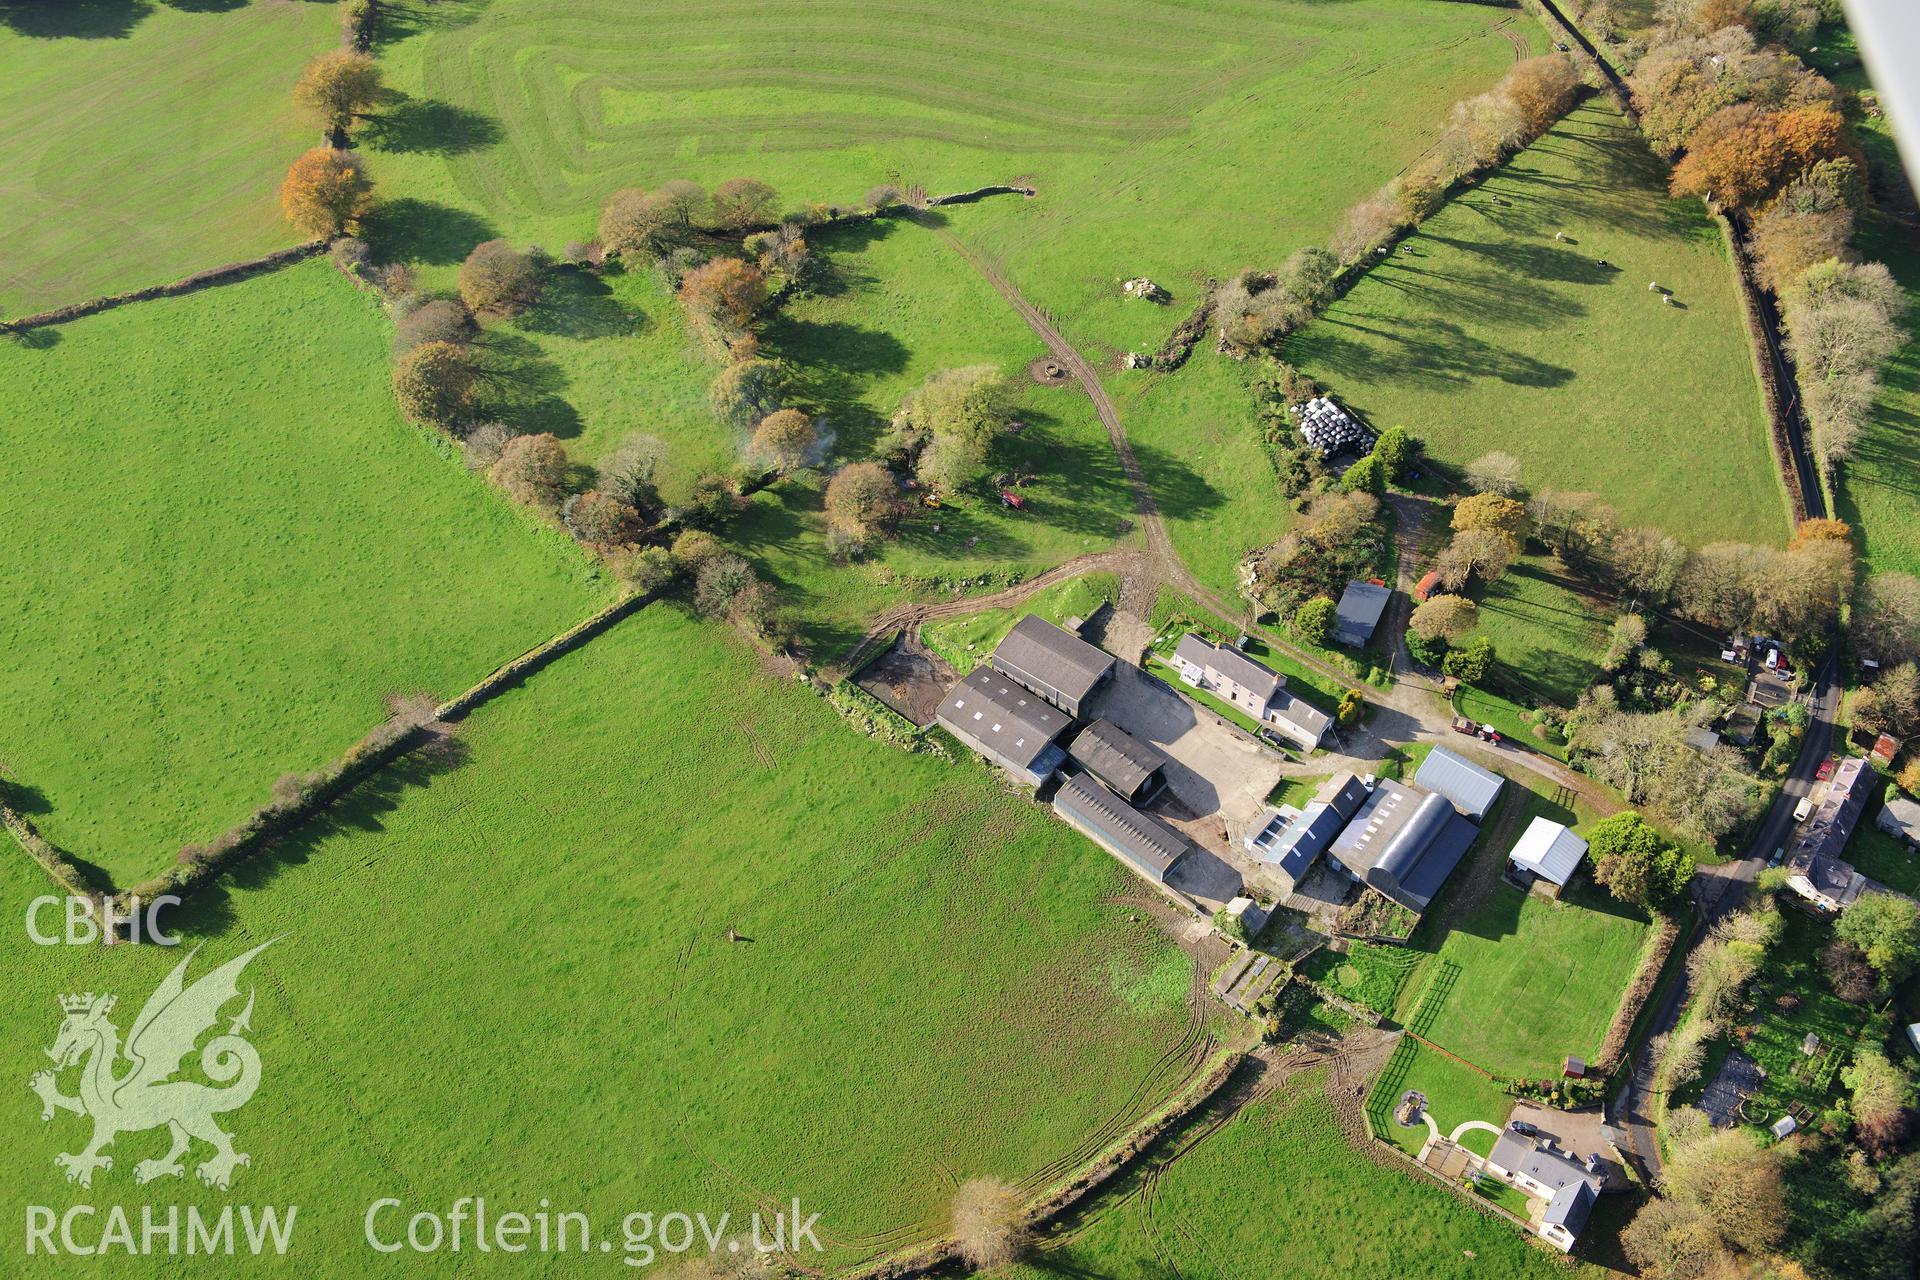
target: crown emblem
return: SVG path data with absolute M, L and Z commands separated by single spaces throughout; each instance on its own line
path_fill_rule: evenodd
M 93 1009 L 98 1000 L 99 1011 L 104 1014 L 112 1009 L 115 999 L 112 995 L 96 997 L 95 993 L 89 992 L 82 994 L 68 994 L 59 997 L 62 1011 L 69 1014 L 83 1013 Z

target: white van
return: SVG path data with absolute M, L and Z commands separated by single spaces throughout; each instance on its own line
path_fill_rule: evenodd
M 1796 824 L 1806 821 L 1815 806 L 1812 796 L 1807 796 L 1800 800 L 1794 811 L 1793 819 Z

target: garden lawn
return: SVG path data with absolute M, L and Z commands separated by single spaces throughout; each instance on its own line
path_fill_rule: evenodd
M 1344 952 L 1322 949 L 1309 958 L 1304 968 L 1306 976 L 1346 998 L 1367 1006 L 1384 1015 L 1392 1015 L 1400 989 L 1421 958 L 1419 953 L 1404 947 L 1379 945 L 1356 941 Z
M 0 595 L 12 603 L 0 625 L 0 755 L 12 776 L 15 801 L 51 839 L 123 886 L 168 867 L 182 844 L 209 840 L 264 800 L 276 776 L 328 762 L 385 716 L 382 695 L 426 689 L 444 698 L 589 613 L 608 597 L 589 562 L 556 532 L 535 525 L 397 417 L 386 382 L 389 326 L 372 302 L 322 260 L 188 296 L 134 304 L 0 346 L 0 447 L 8 460 L 8 501 L 0 506 Z
M 985 660 L 1020 619 L 1031 614 L 1061 626 L 1071 617 L 1086 618 L 1103 605 L 1118 600 L 1120 585 L 1117 575 L 1091 572 L 1042 590 L 1014 608 L 988 610 L 922 628 L 922 641 L 963 675 Z
M 1372 1161 L 1352 1147 L 1324 1093 L 1325 1073 L 1316 1071 L 1291 1080 L 1280 1091 L 1243 1111 L 1146 1184 L 1132 1176 L 1096 1204 L 1091 1221 L 1061 1242 L 1044 1242 L 1031 1262 L 1009 1273 L 1016 1280 L 1066 1275 L 1131 1280 L 1175 1274 L 1194 1280 L 1229 1280 L 1258 1275 L 1320 1280 L 1389 1276 L 1504 1278 L 1566 1276 L 1568 1265 L 1529 1244 L 1516 1229 L 1461 1202 L 1455 1195 L 1408 1171 Z
M 1557 1076 L 1564 1056 L 1596 1059 L 1608 1028 L 1641 958 L 1650 925 L 1599 891 L 1575 892 L 1557 902 L 1516 890 L 1502 882 L 1494 886 L 1487 900 L 1451 929 L 1435 956 L 1438 964 L 1458 966 L 1460 976 L 1429 1025 L 1428 1038 L 1486 1069 L 1510 1076 Z
M 1863 817 L 1847 849 L 1846 858 L 1864 875 L 1908 896 L 1920 894 L 1920 857 L 1901 841 L 1874 826 L 1872 820 L 1879 812 L 1878 801 L 1869 806 L 1869 815 Z
M 1504 1077 L 1558 1075 L 1565 1055 L 1596 1059 L 1608 1028 L 1653 932 L 1648 916 L 1624 907 L 1588 881 L 1555 901 L 1515 889 L 1498 877 L 1498 865 L 1536 816 L 1562 822 L 1582 834 L 1596 817 L 1530 771 L 1515 771 L 1475 845 L 1409 940 L 1409 947 L 1430 957 L 1401 989 L 1398 1014 L 1412 1030 L 1480 1068 Z
M 1496 678 L 1509 679 L 1533 697 L 1567 709 L 1603 675 L 1599 663 L 1608 645 L 1607 620 L 1594 605 L 1563 583 L 1557 562 L 1536 556 L 1517 561 L 1506 576 L 1476 591 L 1479 624 L 1473 638 L 1484 636 L 1494 643 L 1498 670 Z
M 770 181 L 786 208 L 859 203 L 871 187 L 888 181 L 941 193 L 1018 180 L 1036 186 L 1038 199 L 1000 198 L 983 203 L 978 243 L 1099 356 L 1158 343 L 1197 297 L 1201 283 L 1326 238 L 1343 212 L 1431 145 L 1452 103 L 1493 84 L 1523 48 L 1543 48 L 1542 31 L 1521 13 L 1407 0 L 1364 0 L 1332 6 L 1297 0 L 1254 6 L 1223 0 L 1171 8 L 1144 0 L 1102 0 L 1039 11 L 1004 0 L 955 9 L 921 5 L 882 9 L 848 0 L 665 0 L 638 11 L 615 0 L 531 0 L 504 6 L 472 0 L 406 0 L 391 7 L 379 30 L 383 67 L 404 99 L 362 138 L 377 178 L 418 217 L 401 250 L 426 261 L 496 235 L 555 246 L 590 235 L 598 209 L 612 190 L 685 178 L 710 187 L 740 174 Z M 1175 294 L 1168 308 L 1120 299 L 1119 281 L 1147 273 Z
M 1498 1082 L 1483 1072 L 1407 1037 L 1401 1041 L 1371 1089 L 1366 1106 L 1376 1135 L 1416 1158 L 1431 1132 L 1424 1120 L 1404 1127 L 1393 1118 L 1400 1099 L 1408 1089 L 1422 1093 L 1427 1101 L 1426 1109 L 1443 1138 L 1467 1120 L 1503 1126 L 1516 1101 Z M 1475 1129 L 1462 1136 L 1462 1145 L 1482 1155 L 1489 1153 L 1497 1135 Z
M 1764 1069 L 1766 1077 L 1748 1105 L 1759 1127 L 1771 1124 L 1795 1102 L 1823 1112 L 1844 1088 L 1838 1074 L 1851 1059 L 1854 1041 L 1866 1020 L 1868 1009 L 1839 999 L 1823 975 L 1819 954 L 1832 939 L 1831 925 L 1790 908 L 1782 912 L 1787 926 L 1754 984 L 1751 998 L 1758 1012 L 1749 1037 L 1738 1046 Z M 1812 1057 L 1803 1052 L 1803 1042 L 1810 1032 L 1820 1037 L 1821 1047 Z M 1784 1009 L 1777 1001 L 1790 996 L 1794 1007 Z
M 1779 544 L 1788 530 L 1786 503 L 1770 451 L 1763 407 L 1726 245 L 1699 202 L 1668 199 L 1665 168 L 1618 113 L 1592 98 L 1500 171 L 1458 197 L 1379 263 L 1353 290 L 1287 344 L 1287 356 L 1382 428 L 1404 425 L 1444 464 L 1460 466 L 1493 449 L 1518 456 L 1529 488 L 1598 492 L 1630 523 L 1656 525 L 1692 546 L 1724 538 Z M 1672 291 L 1678 306 L 1662 305 L 1649 281 Z
M 120 0 L 79 4 L 32 0 L 0 7 L 0 119 L 0 243 L 7 245 L 0 271 L 0 317 L 15 316 L 166 281 L 292 244 L 300 238 L 281 216 L 276 189 L 293 159 L 318 141 L 319 128 L 292 106 L 291 89 L 308 59 L 339 44 L 339 5 L 265 0 L 189 4 Z
M 233 1196 L 299 1207 L 299 1247 L 264 1275 L 419 1275 L 417 1256 L 374 1254 L 362 1241 L 362 1216 L 381 1195 L 444 1213 L 458 1196 L 484 1194 L 493 1213 L 540 1203 L 581 1210 L 618 1246 L 620 1216 L 635 1211 L 735 1214 L 800 1197 L 830 1249 L 804 1262 L 838 1267 L 944 1228 L 954 1178 L 988 1173 L 1033 1187 L 1154 1108 L 1187 1070 L 1189 960 L 1113 896 L 1131 882 L 1111 857 L 973 764 L 904 753 L 850 731 L 822 697 L 763 666 L 731 633 L 655 604 L 476 712 L 462 727 L 463 767 L 400 766 L 357 792 L 321 827 L 242 867 L 187 917 L 201 967 L 279 937 L 247 974 L 264 1079 L 254 1103 L 230 1118 L 253 1165 L 238 1172 Z M 58 991 L 118 991 L 122 1027 L 183 950 L 32 947 L 16 937 L 5 951 L 4 1037 L 22 1081 L 58 1024 Z M 84 1140 L 77 1118 L 39 1127 L 25 1090 L 0 1180 L 13 1199 L 57 1207 L 110 1195 L 116 1203 L 229 1203 L 192 1180 L 135 1187 L 130 1164 L 164 1147 L 161 1134 L 125 1135 L 91 1194 L 65 1185 L 50 1157 Z M 42 882 L 18 855 L 0 865 L 5 914 L 16 920 Z M 116 1276 L 227 1274 L 231 1266 L 114 1257 Z M 582 1259 L 526 1257 L 534 1274 L 577 1274 Z

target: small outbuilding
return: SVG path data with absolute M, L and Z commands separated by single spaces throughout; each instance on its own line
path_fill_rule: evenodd
M 1920 802 L 1901 796 L 1886 803 L 1876 817 L 1875 824 L 1878 829 L 1906 843 L 1909 847 L 1920 848 Z
M 1478 823 L 1489 813 L 1504 787 L 1505 779 L 1500 775 L 1473 763 L 1445 747 L 1435 747 L 1418 768 L 1413 779 L 1417 785 L 1447 798 L 1462 815 Z
M 1353 580 L 1348 583 L 1337 605 L 1332 637 L 1337 643 L 1357 648 L 1366 646 L 1377 628 L 1391 596 L 1391 590 L 1382 584 L 1361 580 Z
M 1578 870 L 1588 851 L 1588 842 L 1575 834 L 1565 825 L 1543 817 L 1535 817 L 1509 854 L 1509 863 L 1515 870 L 1527 873 L 1560 889 L 1566 886 Z

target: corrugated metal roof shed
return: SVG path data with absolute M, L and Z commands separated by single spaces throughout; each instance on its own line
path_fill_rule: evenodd
M 1500 775 L 1474 764 L 1445 747 L 1435 747 L 1415 772 L 1414 783 L 1446 797 L 1464 814 L 1478 823 L 1490 811 L 1506 781 Z

